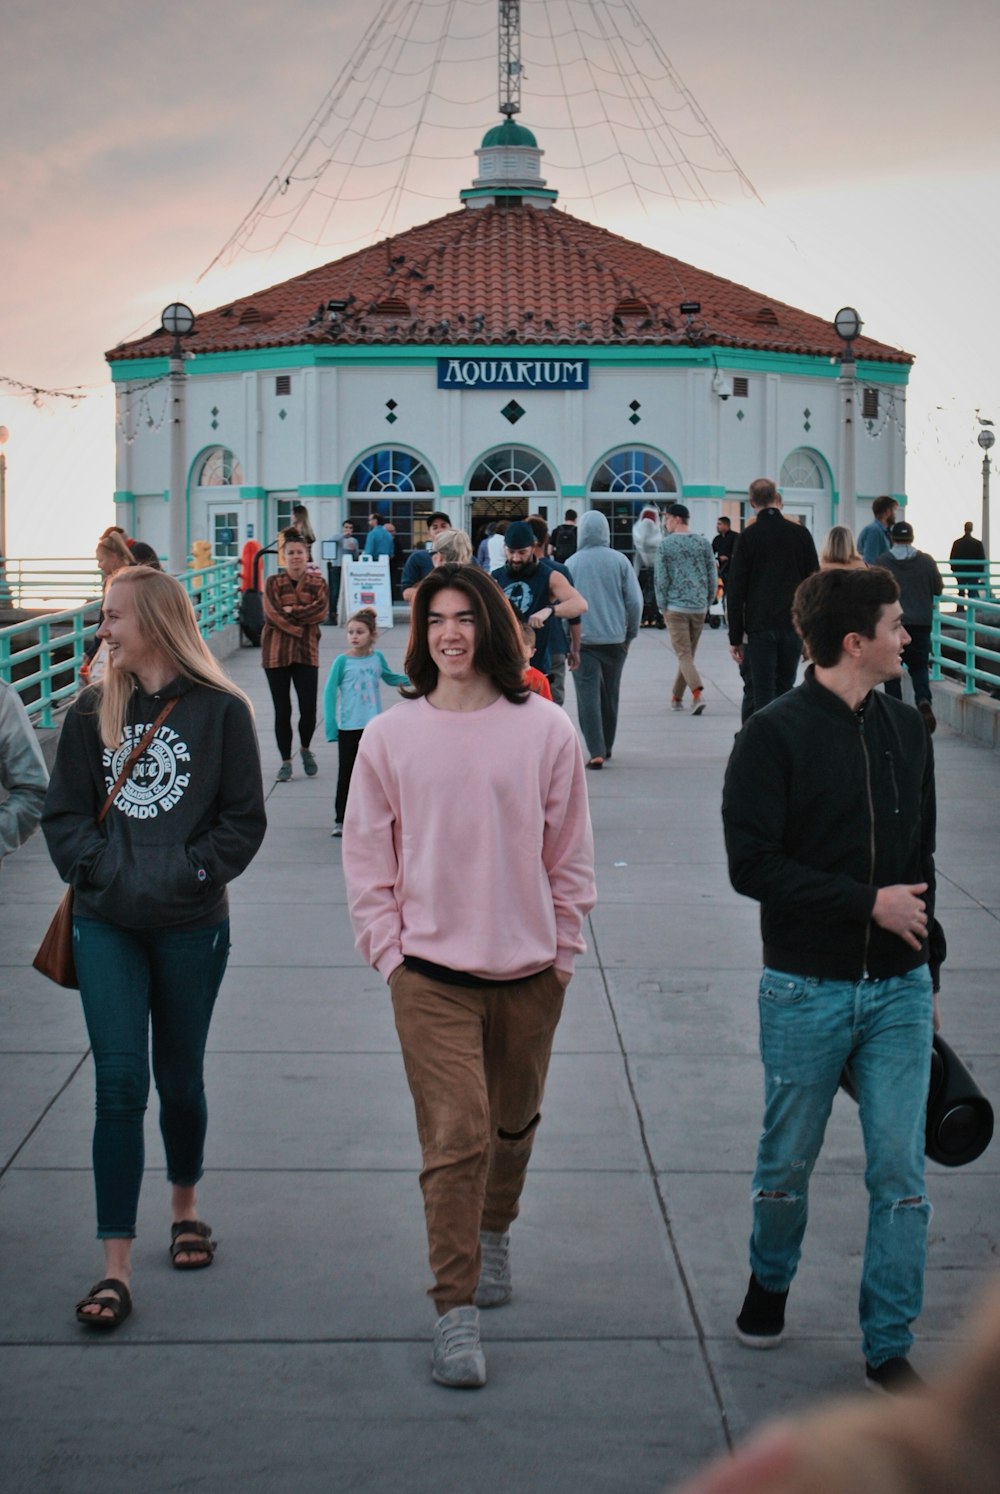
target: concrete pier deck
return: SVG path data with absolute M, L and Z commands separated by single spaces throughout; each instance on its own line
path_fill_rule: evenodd
M 756 907 L 732 893 L 725 873 L 719 806 L 722 775 L 737 724 L 740 683 L 721 632 L 706 633 L 700 651 L 709 709 L 698 720 L 665 709 L 674 662 L 664 633 L 641 632 L 625 669 L 620 737 L 607 770 L 587 776 L 597 843 L 599 898 L 559 1032 L 536 1153 L 513 1239 L 514 1302 L 482 1318 L 490 1384 L 476 1394 L 442 1390 L 429 1379 L 430 1302 L 414 1123 L 385 987 L 355 956 L 345 905 L 339 843 L 330 838 L 337 753 L 319 742 L 320 776 L 273 785 L 277 756 L 259 651 L 242 649 L 227 664 L 256 702 L 268 790 L 269 834 L 259 858 L 232 889 L 233 949 L 211 1036 L 207 1078 L 211 1120 L 201 1206 L 222 1244 L 211 1271 L 172 1272 L 162 1151 L 151 1105 L 131 1320 L 107 1339 L 74 1323 L 72 1305 L 101 1272 L 89 1165 L 93 1077 L 78 999 L 33 973 L 29 962 L 62 889 L 38 835 L 0 872 L 0 1273 L 1 1480 L 7 1489 L 69 1494 L 203 1490 L 585 1494 L 666 1489 L 768 1416 L 862 1384 L 856 1305 L 866 1207 L 857 1111 L 839 1096 L 813 1186 L 811 1223 L 780 1351 L 754 1355 L 735 1341 L 732 1324 L 746 1286 L 749 1182 L 762 1104 L 755 1013 L 760 954 Z M 942 726 L 938 731 L 939 911 L 951 946 L 943 987 L 944 1031 L 996 1103 L 1000 1095 L 1000 767 L 996 754 Z M 928 1168 L 934 1214 L 915 1365 L 930 1373 L 962 1339 L 1000 1256 L 1000 1141 L 970 1168 Z M 471 833 L 487 766 L 472 765 L 456 792 L 456 854 Z M 406 634 L 398 627 L 380 639 L 391 664 L 400 668 Z M 322 679 L 344 635 L 324 628 Z

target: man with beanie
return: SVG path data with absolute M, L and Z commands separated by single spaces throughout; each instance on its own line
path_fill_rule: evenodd
M 910 674 L 915 703 L 931 733 L 936 727 L 929 677 L 930 643 L 933 621 L 934 597 L 942 594 L 944 581 L 931 555 L 914 548 L 914 530 L 908 522 L 898 521 L 891 528 L 892 547 L 878 558 L 875 563 L 888 569 L 897 581 L 903 612 L 903 625 L 910 637 L 901 655 Z M 885 692 L 902 700 L 900 679 L 886 681 Z
M 527 619 L 536 631 L 536 650 L 529 663 L 548 677 L 550 670 L 551 624 L 553 617 L 569 619 L 581 617 L 587 610 L 587 602 L 548 559 L 538 559 L 535 548 L 536 536 L 530 524 L 524 520 L 514 520 L 503 535 L 505 564 L 490 574 L 505 593 L 518 616 Z
M 629 646 L 638 631 L 642 613 L 642 591 L 634 569 L 625 555 L 610 548 L 610 529 L 605 515 L 597 510 L 588 510 L 578 524 L 578 548 L 566 563 L 574 585 L 587 602 L 587 613 L 583 621 L 579 661 L 574 677 L 580 727 L 588 750 L 588 769 L 601 769 L 612 752 L 616 731 L 621 677 Z

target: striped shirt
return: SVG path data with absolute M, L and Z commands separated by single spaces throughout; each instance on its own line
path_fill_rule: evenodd
M 261 638 L 262 663 L 265 668 L 287 667 L 296 664 L 306 664 L 318 667 L 320 624 L 328 613 L 328 592 L 326 583 L 316 571 L 307 571 L 297 585 L 285 571 L 268 578 L 262 600 L 265 620 Z

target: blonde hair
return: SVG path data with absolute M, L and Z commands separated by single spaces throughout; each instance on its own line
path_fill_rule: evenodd
M 99 539 L 96 546 L 98 552 L 102 551 L 117 561 L 120 567 L 132 567 L 137 563 L 123 536 L 123 531 L 111 529 L 105 532 Z
M 472 560 L 472 546 L 468 535 L 462 530 L 448 529 L 438 533 L 432 542 L 430 548 L 433 563 L 433 556 L 440 556 L 442 563 L 467 564 Z
M 824 562 L 836 565 L 848 565 L 853 561 L 860 558 L 856 549 L 853 532 L 845 526 L 837 525 L 830 529 L 824 542 L 820 559 Z
M 179 677 L 240 698 L 252 713 L 252 705 L 248 698 L 226 675 L 200 634 L 191 600 L 180 582 L 164 572 L 145 566 L 138 565 L 115 574 L 113 585 L 129 585 L 140 635 L 168 659 Z M 137 684 L 136 677 L 127 670 L 109 667 L 104 672 L 96 687 L 100 692 L 98 709 L 100 737 L 105 747 L 114 748 L 121 742 L 130 701 Z

